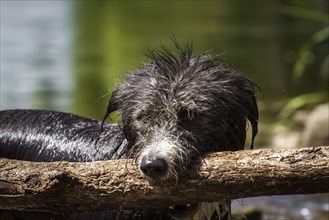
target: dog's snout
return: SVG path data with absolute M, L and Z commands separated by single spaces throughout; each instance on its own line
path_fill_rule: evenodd
M 146 156 L 144 156 L 141 161 L 140 168 L 141 170 L 145 175 L 155 179 L 160 177 L 166 173 L 168 169 L 168 165 L 166 161 L 162 158 L 151 159 Z

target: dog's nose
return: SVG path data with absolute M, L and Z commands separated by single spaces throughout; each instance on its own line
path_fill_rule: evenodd
M 168 166 L 166 162 L 163 158 L 150 159 L 146 156 L 145 155 L 142 159 L 140 166 L 140 168 L 145 175 L 150 177 L 153 178 L 158 178 L 165 174 L 167 172 L 168 168 Z

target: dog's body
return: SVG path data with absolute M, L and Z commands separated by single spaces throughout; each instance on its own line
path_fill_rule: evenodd
M 119 111 L 122 115 L 122 119 L 118 126 L 76 116 L 69 114 L 47 111 L 20 110 L 2 111 L 0 115 L 0 156 L 10 158 L 37 161 L 56 161 L 60 160 L 77 161 L 84 161 L 105 160 L 123 158 L 135 158 L 142 175 L 153 183 L 160 185 L 165 182 L 176 184 L 181 175 L 186 173 L 192 160 L 201 162 L 204 154 L 215 151 L 234 150 L 239 150 L 244 148 L 247 120 L 251 123 L 252 131 L 252 144 L 257 131 L 258 111 L 254 93 L 254 83 L 245 76 L 233 71 L 222 64 L 217 63 L 209 54 L 191 57 L 192 50 L 190 46 L 182 48 L 175 42 L 178 52 L 177 56 L 166 51 L 149 53 L 152 63 L 128 75 L 124 84 L 119 85 L 112 95 L 105 118 L 113 111 Z M 107 212 L 107 219 L 230 219 L 230 201 L 220 201 L 216 203 L 207 203 L 180 205 L 170 208 L 146 210 L 140 209 Z
M 102 133 L 101 131 L 101 123 L 98 121 L 77 116 L 72 114 L 43 110 L 9 110 L 7 111 L 1 111 L 0 116 L 1 125 L 0 126 L 1 131 L 0 136 L 0 154 L 2 157 L 32 161 L 69 161 L 73 162 L 86 161 L 107 160 L 125 158 L 127 147 L 127 142 L 122 131 L 118 126 L 110 124 L 104 124 Z

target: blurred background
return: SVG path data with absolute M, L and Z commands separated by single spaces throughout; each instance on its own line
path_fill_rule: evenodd
M 262 88 L 258 93 L 258 103 L 261 111 L 260 130 L 256 143 L 257 147 L 278 147 L 285 148 L 329 145 L 329 112 L 328 97 L 329 37 L 328 0 L 250 1 L 67 1 L 63 0 L 41 1 L 1 0 L 1 59 L 0 110 L 20 108 L 47 109 L 70 112 L 91 118 L 102 119 L 110 93 L 116 84 L 122 82 L 122 75 L 139 67 L 148 62 L 145 56 L 148 48 L 156 49 L 164 46 L 172 50 L 173 46 L 169 38 L 174 35 L 180 44 L 185 44 L 189 38 L 193 40 L 195 54 L 207 51 L 221 55 L 227 64 L 251 77 Z M 237 200 L 233 202 L 235 213 L 243 213 L 253 219 L 328 219 L 329 205 L 328 194 L 306 196 L 286 196 Z

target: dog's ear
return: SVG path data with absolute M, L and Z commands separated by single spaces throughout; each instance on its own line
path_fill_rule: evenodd
M 120 109 L 120 105 L 118 95 L 119 92 L 117 88 L 116 90 L 113 91 L 111 97 L 108 102 L 107 109 L 102 121 L 101 125 L 101 129 L 103 129 L 103 126 L 105 121 L 109 116 L 111 113 Z
M 120 103 L 119 99 L 120 101 L 119 94 L 119 89 L 117 89 L 113 91 L 111 97 L 108 102 L 107 110 L 107 114 L 109 114 L 120 109 Z
M 249 108 L 249 109 L 248 113 L 247 118 L 249 121 L 252 127 L 252 136 L 250 149 L 253 149 L 255 137 L 257 135 L 258 131 L 258 121 L 259 115 L 258 108 L 256 100 L 254 93 L 248 102 Z

